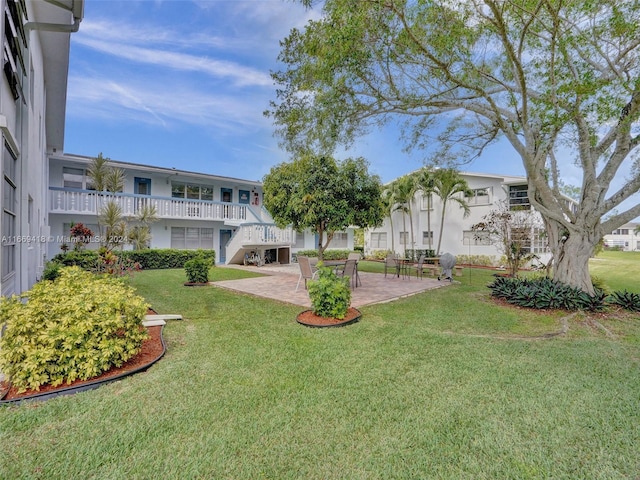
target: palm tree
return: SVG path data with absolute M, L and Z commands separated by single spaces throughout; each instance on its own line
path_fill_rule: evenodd
M 434 169 L 425 166 L 418 174 L 417 183 L 417 188 L 422 191 L 423 195 L 427 197 L 427 221 L 428 249 L 432 251 L 432 240 L 431 215 L 432 199 L 434 191 Z
M 389 215 L 390 226 L 391 230 L 391 250 L 395 253 L 394 233 L 392 216 L 394 208 L 393 190 L 391 185 L 383 191 L 381 197 L 384 213 Z
M 417 188 L 417 177 L 412 174 L 398 178 L 393 184 L 393 195 L 395 202 L 394 211 L 401 211 L 403 215 L 403 229 L 406 233 L 406 223 L 405 214 L 408 214 L 410 223 L 411 242 L 412 250 L 415 246 L 415 242 L 413 224 L 412 205 Z M 405 255 L 406 257 L 406 237 L 405 240 L 404 245 Z
M 469 205 L 465 199 L 473 194 L 466 181 L 462 178 L 457 170 L 449 168 L 447 169 L 439 169 L 434 171 L 433 184 L 433 190 L 442 201 L 442 206 L 440 228 L 437 249 L 437 254 L 440 254 L 441 243 L 447 204 L 449 200 L 455 201 L 464 211 L 464 217 L 467 217 L 470 213 Z M 459 194 L 462 193 L 464 198 L 459 197 Z

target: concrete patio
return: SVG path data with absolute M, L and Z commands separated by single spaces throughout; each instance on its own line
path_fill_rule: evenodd
M 299 268 L 297 264 L 290 265 L 268 265 L 260 267 L 233 265 L 229 267 L 247 270 L 266 275 L 261 277 L 213 282 L 212 285 L 243 293 L 307 307 L 311 307 L 311 302 L 307 292 L 304 287 L 304 279 L 296 293 L 296 286 L 299 276 Z M 438 281 L 437 278 L 425 277 L 421 279 L 416 277 L 406 278 L 374 273 L 360 272 L 361 286 L 352 289 L 352 306 L 357 308 L 363 306 L 387 302 L 436 288 L 444 287 L 453 284 L 448 281 Z

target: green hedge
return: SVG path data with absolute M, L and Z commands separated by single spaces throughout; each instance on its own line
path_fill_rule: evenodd
M 354 252 L 348 249 L 332 249 L 323 251 L 323 256 L 324 260 L 340 260 L 347 259 L 349 254 Z M 303 250 L 296 252 L 296 256 L 318 257 L 318 250 L 312 249 L 308 250 Z
M 150 249 L 143 250 L 125 250 L 121 252 L 116 252 L 117 255 L 122 255 L 123 258 L 139 264 L 141 268 L 146 270 L 157 269 L 162 269 L 183 268 L 186 262 L 196 257 L 202 257 L 215 265 L 215 250 L 207 250 Z M 76 265 L 86 270 L 93 270 L 97 267 L 98 257 L 98 251 L 84 250 L 86 251 L 70 251 L 66 253 L 61 253 L 55 256 L 52 260 L 65 266 L 71 266 Z

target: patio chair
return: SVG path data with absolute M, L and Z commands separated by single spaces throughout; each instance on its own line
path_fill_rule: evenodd
M 416 272 L 416 277 L 418 277 L 422 279 L 424 275 L 424 267 L 425 255 L 421 254 L 416 265 L 412 266 L 412 268 L 415 268 Z
M 389 253 L 385 259 L 384 268 L 384 273 L 386 278 L 388 271 L 391 271 L 394 275 L 399 276 L 399 272 L 400 264 L 398 258 L 396 254 Z
M 346 261 L 344 268 L 338 272 L 338 275 L 349 278 L 351 287 L 358 286 L 357 266 L 357 262 L 354 258 Z
M 318 271 L 314 264 L 313 267 L 309 257 L 303 256 L 297 256 L 298 263 L 300 270 L 300 275 L 296 287 L 296 293 L 298 290 L 300 282 L 304 279 L 305 290 L 307 287 L 306 283 L 308 279 L 314 279 Z

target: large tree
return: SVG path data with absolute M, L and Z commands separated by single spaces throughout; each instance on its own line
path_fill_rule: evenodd
M 508 140 L 525 167 L 530 203 L 542 214 L 555 262 L 554 278 L 593 293 L 587 262 L 603 235 L 640 215 L 640 204 L 634 200 L 640 187 L 638 155 L 640 103 L 640 2 L 633 0 L 567 1 L 551 0 L 483 0 L 428 2 L 409 0 L 325 0 L 323 17 L 300 30 L 293 30 L 283 42 L 280 58 L 286 68 L 272 75 L 280 87 L 268 115 L 273 116 L 284 145 L 291 150 L 310 147 L 328 152 L 338 144 L 348 144 L 372 126 L 402 117 L 406 120 L 405 138 L 418 147 L 433 143 L 427 134 L 437 131 L 444 159 L 479 154 L 483 148 L 500 138 Z M 574 162 L 582 171 L 580 203 L 573 209 L 560 193 L 560 146 L 571 150 Z
M 290 224 L 297 232 L 309 228 L 318 234 L 318 254 L 320 259 L 335 233 L 350 227 L 359 227 L 363 228 L 379 226 L 383 218 L 383 209 L 381 199 L 382 186 L 378 176 L 369 174 L 367 162 L 363 158 L 349 159 L 337 163 L 332 157 L 315 155 L 307 152 L 292 162 L 286 162 L 273 167 L 263 180 L 264 205 L 280 228 Z

